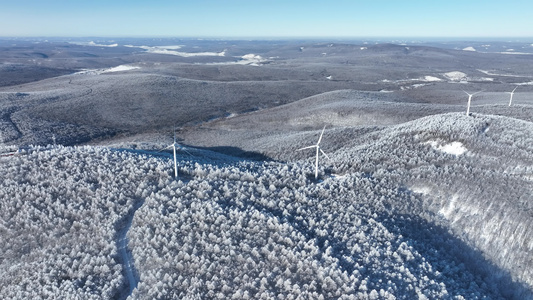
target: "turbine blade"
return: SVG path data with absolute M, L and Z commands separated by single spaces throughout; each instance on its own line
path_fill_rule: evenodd
M 470 96 L 471 96 L 471 94 L 463 90 L 462 89 L 463 92 Z
M 518 87 L 519 86 L 516 86 L 511 93 L 514 93 L 515 91 Z
M 178 144 L 179 149 L 185 152 L 191 156 L 195 156 L 189 152 L 186 148 Z
M 302 148 L 295 150 L 298 151 L 308 149 L 314 148 L 318 146 L 314 145 L 312 146 L 310 146 Z
M 329 156 L 321 149 L 320 148 L 320 152 L 330 160 L 331 160 Z
M 317 143 L 317 145 L 319 145 L 322 139 L 324 132 L 326 126 L 324 125 L 323 129 L 320 135 L 319 139 Z
M 170 145 L 168 146 L 157 151 L 157 152 L 161 152 L 172 147 L 174 145 Z

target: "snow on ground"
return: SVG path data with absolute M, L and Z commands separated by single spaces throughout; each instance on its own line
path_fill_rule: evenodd
M 453 71 L 442 74 L 446 77 L 446 78 L 452 81 L 463 81 L 467 80 L 467 76 L 465 73 L 458 71 Z
M 7 273 L 0 277 L 0 299 L 38 299 L 42 290 L 67 299 L 118 299 L 140 280 L 130 299 L 176 298 L 225 299 L 327 298 L 334 299 L 531 299 L 531 215 L 531 189 L 521 177 L 530 173 L 532 124 L 502 117 L 451 113 L 427 117 L 361 136 L 360 132 L 339 131 L 336 136 L 361 139 L 330 153 L 336 167 L 321 167 L 319 184 L 310 179 L 313 169 L 308 159 L 289 162 L 254 162 L 206 158 L 203 150 L 193 157 L 179 157 L 180 181 L 172 178 L 172 154 L 93 147 L 68 147 L 30 148 L 26 153 L 2 161 L 3 179 L 0 183 L 0 203 L 5 210 L 0 228 L 8 243 L 0 249 L 0 267 Z M 458 159 L 440 152 L 456 154 L 467 149 L 457 140 L 468 140 L 473 154 Z M 127 279 L 127 262 L 133 262 L 139 277 Z M 117 261 L 126 244 L 134 260 Z M 324 147 L 336 143 L 332 129 L 324 138 Z M 504 163 L 495 164 L 493 153 L 503 153 Z M 418 141 L 427 141 L 440 151 L 431 151 Z M 509 176 L 500 171 L 502 167 L 521 175 Z
M 466 47 L 461 50 L 465 51 L 476 51 L 476 49 L 474 47 L 470 46 L 468 47 Z
M 113 44 L 105 45 L 107 44 L 98 44 L 93 41 L 89 41 L 91 42 L 70 42 L 70 44 L 73 44 L 83 46 L 87 46 L 104 47 L 117 47 L 118 45 L 117 43 Z
M 74 75 L 98 75 L 106 73 L 110 73 L 128 71 L 137 69 L 141 69 L 137 66 L 125 65 L 120 65 L 118 66 L 106 69 L 85 69 L 81 71 L 74 73 Z
M 429 195 L 431 191 L 431 188 L 427 186 L 415 186 L 411 187 L 411 189 L 414 193 L 416 193 L 425 195 Z
M 242 61 L 241 59 L 237 64 L 242 64 L 258 66 L 261 63 L 266 61 L 266 59 L 265 59 L 259 55 L 251 54 L 246 54 L 241 57 Z
M 168 46 L 142 46 L 126 45 L 126 47 L 136 48 L 140 48 L 146 50 L 146 52 L 155 54 L 159 54 L 172 55 L 184 57 L 210 56 L 225 56 L 225 51 L 219 52 L 186 52 L 174 51 L 183 47 L 178 45 Z
M 123 65 L 119 65 L 119 66 L 107 69 L 101 72 L 104 73 L 108 73 L 117 72 L 126 71 L 138 69 L 141 67 L 135 66 Z
M 525 76 L 517 75 L 507 74 L 495 73 L 491 71 L 478 69 L 478 71 L 487 75 L 494 76 L 514 77 L 528 77 L 530 76 Z
M 235 57 L 239 59 L 237 61 L 221 62 L 210 63 L 206 63 L 206 65 L 244 65 L 257 66 L 261 66 L 262 64 L 263 63 L 268 61 L 268 59 L 262 57 L 262 56 L 254 54 L 247 54 L 240 57 Z
M 429 144 L 434 149 L 445 153 L 454 155 L 458 156 L 464 154 L 467 150 L 461 142 L 455 141 L 450 143 L 444 144 L 443 144 L 439 141 L 433 140 L 431 140 L 424 143 L 425 144 Z
M 432 76 L 425 76 L 423 79 L 423 81 L 431 82 L 435 82 L 442 81 L 442 79 Z

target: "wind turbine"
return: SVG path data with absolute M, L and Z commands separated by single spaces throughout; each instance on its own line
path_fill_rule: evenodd
M 480 93 L 481 91 L 476 92 L 472 94 L 469 93 L 463 90 L 463 92 L 464 92 L 469 96 L 468 98 L 468 102 L 466 115 L 469 116 L 470 112 L 470 108 L 471 102 L 473 95 Z
M 173 148 L 174 167 L 174 171 L 175 177 L 176 179 L 178 177 L 177 162 L 176 153 L 176 149 L 177 147 L 182 150 L 186 152 L 190 155 L 193 156 L 188 151 L 176 142 L 176 135 L 174 130 L 174 139 L 172 144 L 165 148 L 163 149 Z
M 518 87 L 517 85 L 513 90 L 512 92 L 505 92 L 510 94 L 510 98 L 509 105 L 510 106 L 512 105 L 512 101 L 514 93 L 514 92 Z
M 316 152 L 315 169 L 315 179 L 319 178 L 318 177 L 318 168 L 319 152 L 320 152 L 329 159 L 328 155 L 320 148 L 320 143 L 324 134 L 325 126 L 324 126 L 317 143 L 318 144 L 302 148 L 295 150 L 297 151 L 314 148 L 316 148 Z

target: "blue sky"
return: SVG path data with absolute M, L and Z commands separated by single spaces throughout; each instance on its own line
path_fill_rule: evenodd
M 106 37 L 273 37 L 468 37 L 533 37 L 533 1 L 429 0 L 371 0 L 367 1 L 347 0 L 327 1 L 303 0 L 299 1 L 223 0 L 169 1 L 111 0 L 20 0 L 14 1 L 2 0 L 0 12 L 0 36 L 44 36 L 77 37 L 95 36 Z

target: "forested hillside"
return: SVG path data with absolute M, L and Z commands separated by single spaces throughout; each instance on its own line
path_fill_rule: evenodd
M 170 153 L 145 152 L 101 147 L 30 147 L 13 156 L 0 157 L 3 179 L 0 183 L 0 244 L 0 270 L 0 299 L 53 299 L 64 298 L 95 299 L 308 299 L 533 299 L 533 262 L 528 254 L 533 250 L 532 201 L 533 126 L 530 122 L 503 117 L 452 113 L 432 116 L 358 135 L 360 131 L 348 127 L 327 129 L 322 144 L 343 144 L 328 153 L 332 160 L 321 160 L 318 181 L 314 180 L 312 158 L 306 159 L 304 154 L 290 161 L 254 162 L 218 157 L 204 150 L 196 150 L 193 157 L 183 153 L 178 158 L 180 178 L 174 179 Z M 125 237 L 130 254 L 120 250 Z

